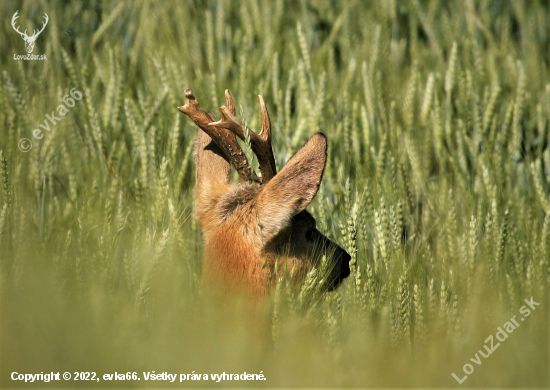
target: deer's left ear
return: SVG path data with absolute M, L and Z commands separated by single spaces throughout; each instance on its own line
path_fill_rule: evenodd
M 258 202 L 259 216 L 264 242 L 268 242 L 290 224 L 291 218 L 306 208 L 314 198 L 320 186 L 327 159 L 327 137 L 322 133 L 315 133 L 308 141 L 287 163 L 280 172 L 273 177 L 258 194 Z

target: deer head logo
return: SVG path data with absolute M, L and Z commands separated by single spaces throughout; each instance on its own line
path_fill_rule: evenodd
M 25 32 L 21 33 L 15 23 L 16 20 L 19 16 L 17 10 L 12 19 L 11 24 L 15 31 L 16 31 L 21 35 L 25 42 L 25 47 L 28 54 L 32 53 L 34 49 L 35 42 L 39 34 L 43 31 L 46 26 L 48 22 L 49 18 L 46 13 L 44 17 L 45 20 L 42 27 L 39 31 L 35 30 L 34 31 L 33 35 L 29 37 L 26 29 Z

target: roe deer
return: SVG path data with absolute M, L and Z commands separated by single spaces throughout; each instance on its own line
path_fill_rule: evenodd
M 258 135 L 246 127 L 235 117 L 235 107 L 229 91 L 225 91 L 227 105 L 220 107 L 222 119 L 217 121 L 215 115 L 202 109 L 190 90 L 185 89 L 186 104 L 178 109 L 190 117 L 199 128 L 195 148 L 196 176 L 196 191 L 195 214 L 204 234 L 205 242 L 202 282 L 220 287 L 224 290 L 243 290 L 249 295 L 260 297 L 267 294 L 276 280 L 276 263 L 279 270 L 291 271 L 293 283 L 299 283 L 324 254 L 332 268 L 326 281 L 328 291 L 337 288 L 350 273 L 349 263 L 350 255 L 316 229 L 315 219 L 305 210 L 318 191 L 326 164 L 327 150 L 327 140 L 324 134 L 316 133 L 309 140 L 287 163 L 277 174 L 271 143 L 271 124 L 263 98 L 259 95 L 262 118 L 262 129 Z M 260 167 L 261 177 L 256 176 L 238 142 L 236 136 L 243 140 L 248 136 L 253 153 L 257 156 Z M 242 181 L 237 185 L 230 183 L 230 169 L 232 163 Z

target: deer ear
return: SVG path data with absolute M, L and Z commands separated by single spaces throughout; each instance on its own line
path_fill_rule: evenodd
M 287 163 L 280 172 L 271 179 L 258 194 L 258 204 L 259 216 L 264 242 L 269 241 L 290 224 L 291 218 L 306 208 L 314 198 L 320 186 L 326 163 L 327 153 L 327 137 L 322 133 L 315 133 L 308 141 Z

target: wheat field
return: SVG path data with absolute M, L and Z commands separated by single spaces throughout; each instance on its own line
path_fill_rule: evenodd
M 141 1 L 41 1 L 0 2 L 0 157 L 2 189 L 0 195 L 0 387 L 275 387 L 279 388 L 402 387 L 502 387 L 543 388 L 549 387 L 550 177 L 550 6 L 547 1 L 385 1 L 273 0 L 157 2 Z M 320 286 L 321 270 L 312 271 L 300 289 L 292 288 L 282 273 L 276 288 L 261 308 L 270 326 L 255 332 L 246 299 L 217 305 L 205 300 L 201 292 L 202 236 L 194 217 L 194 143 L 197 127 L 176 108 L 185 102 L 184 88 L 191 88 L 203 107 L 218 114 L 227 87 L 232 93 L 240 115 L 254 131 L 262 124 L 256 94 L 264 96 L 273 124 L 274 152 L 278 169 L 317 131 L 325 132 L 329 141 L 328 163 L 319 193 L 309 208 L 320 230 L 352 254 L 351 275 L 336 292 L 326 293 Z M 186 374 L 263 373 L 266 381 L 145 381 L 143 372 Z M 46 12 L 50 22 L 37 39 L 33 54 L 46 54 L 48 60 L 14 60 L 14 54 L 25 55 L 25 43 L 9 22 L 18 9 L 20 30 L 38 28 Z M 96 372 L 100 382 L 60 381 L 27 383 L 10 379 L 11 373 Z M 488 340 L 515 317 L 520 319 L 522 306 L 532 310 L 491 354 Z M 55 125 L 47 121 L 73 87 L 83 95 Z M 142 381 L 105 381 L 103 374 L 137 372 Z M 21 152 L 19 139 L 30 139 L 32 150 Z M 532 299 L 540 304 L 535 310 L 524 301 Z M 42 130 L 42 139 L 34 138 L 34 129 Z

